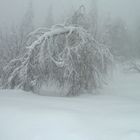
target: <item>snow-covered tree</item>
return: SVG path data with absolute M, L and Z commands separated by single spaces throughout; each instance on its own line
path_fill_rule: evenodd
M 81 5 L 79 9 L 75 12 L 74 13 L 69 19 L 68 17 L 68 19 L 65 24 L 65 25 L 69 25 L 80 26 L 87 30 L 89 29 L 90 25 L 89 19 L 87 13 L 86 14 L 86 9 L 84 5 Z
M 93 34 L 89 30 L 90 25 L 89 18 L 85 11 L 85 7 L 81 6 L 74 14 L 73 16 L 66 21 L 64 25 L 56 25 L 50 28 L 51 29 L 45 28 L 40 28 L 32 32 L 26 36 L 26 40 L 28 45 L 25 52 L 24 56 L 14 59 L 4 68 L 4 73 L 2 77 L 2 82 L 3 88 L 20 88 L 24 90 L 37 92 L 45 82 L 46 85 L 50 80 L 57 82 L 60 87 L 65 87 L 65 85 L 68 85 L 68 91 L 67 95 L 74 95 L 79 94 L 81 90 L 88 90 L 95 89 L 101 86 L 104 80 L 104 76 L 107 74 L 112 62 L 113 57 L 108 48 L 94 39 Z
M 52 79 L 58 82 L 60 86 L 64 86 L 66 83 L 70 86 L 69 90 L 68 95 L 74 95 L 79 94 L 79 91 L 83 89 L 90 89 L 99 87 L 102 81 L 103 75 L 107 72 L 108 68 L 112 61 L 112 56 L 109 50 L 103 45 L 99 43 L 94 39 L 91 36 L 86 30 L 81 27 L 70 26 L 56 25 L 49 30 L 40 28 L 29 35 L 28 38 L 35 38 L 31 46 L 27 47 L 27 50 L 24 56 L 18 59 L 12 60 L 4 69 L 5 73 L 2 78 L 2 83 L 4 88 L 21 88 L 25 90 L 33 91 L 37 91 L 41 86 L 43 82 L 47 82 Z

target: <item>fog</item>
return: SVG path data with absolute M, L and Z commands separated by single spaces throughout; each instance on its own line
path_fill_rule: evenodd
M 0 140 L 140 140 L 140 0 L 0 0 Z
M 120 17 L 124 19 L 127 22 L 128 26 L 132 28 L 136 23 L 138 18 L 140 17 L 140 1 L 138 0 L 97 0 L 98 10 L 98 12 L 100 15 L 104 15 L 109 14 L 113 17 Z M 53 6 L 53 13 L 56 19 L 61 16 L 64 16 L 64 13 L 69 13 L 69 12 L 72 8 L 76 8 L 80 5 L 82 4 L 86 5 L 87 9 L 89 8 L 91 0 L 46 0 L 32 0 L 35 14 L 36 23 L 40 25 L 43 21 L 43 17 L 46 15 L 48 7 L 51 5 Z M 31 0 L 0 0 L 0 24 L 3 25 L 15 24 L 19 22 L 24 14 L 27 8 L 30 1 Z

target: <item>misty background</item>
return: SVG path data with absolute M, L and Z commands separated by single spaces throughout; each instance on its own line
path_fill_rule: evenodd
M 98 9 L 98 13 L 102 16 L 109 14 L 113 17 L 120 17 L 124 19 L 129 27 L 134 28 L 138 21 L 139 23 L 140 13 L 140 1 L 138 0 L 113 0 L 96 0 L 96 2 Z M 81 4 L 85 5 L 87 8 L 87 10 L 90 6 L 90 4 L 93 0 L 68 0 L 32 0 L 35 14 L 35 18 L 37 25 L 40 24 L 42 24 L 44 17 L 45 16 L 46 16 L 49 6 L 52 5 L 53 7 L 53 14 L 56 19 L 58 19 L 58 17 L 61 17 L 70 12 L 70 10 L 78 8 Z M 28 7 L 30 0 L 0 0 L 0 22 L 1 26 L 5 25 L 13 24 L 17 24 L 22 18 Z

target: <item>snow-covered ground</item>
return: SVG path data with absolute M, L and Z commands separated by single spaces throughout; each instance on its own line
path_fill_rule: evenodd
M 114 73 L 114 78 L 110 84 L 105 87 L 96 95 L 87 94 L 76 97 L 67 98 L 61 97 L 52 97 L 40 96 L 18 90 L 1 90 L 0 93 L 0 140 L 140 140 L 140 74 L 136 73 L 123 73 L 118 71 Z

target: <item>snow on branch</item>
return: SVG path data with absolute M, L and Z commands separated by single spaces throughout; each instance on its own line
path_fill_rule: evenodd
M 129 68 L 126 70 L 130 71 L 133 70 L 140 73 L 140 63 L 137 63 L 139 62 L 132 60 L 134 61 L 129 62 Z

